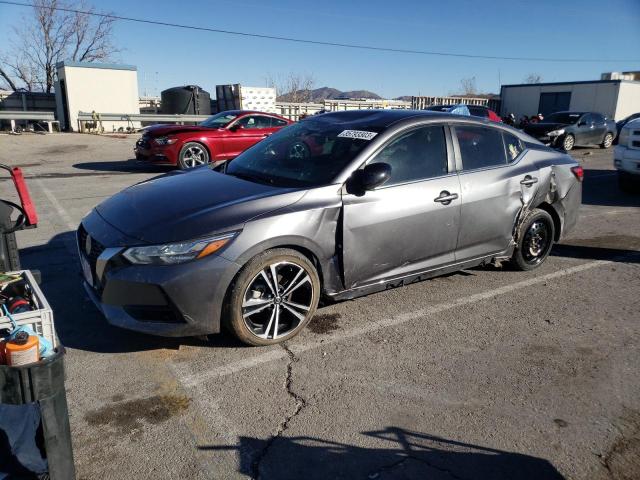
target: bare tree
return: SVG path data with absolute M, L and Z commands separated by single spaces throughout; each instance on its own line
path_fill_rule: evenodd
M 0 60 L 0 76 L 11 89 L 24 88 L 28 90 L 40 89 L 51 93 L 55 79 L 55 64 L 62 60 L 90 62 L 110 59 L 118 50 L 113 43 L 113 18 L 93 16 L 95 9 L 83 0 L 74 4 L 67 3 L 63 0 L 35 0 L 32 17 L 23 17 L 22 25 L 14 27 L 14 38 L 10 50 Z M 75 11 L 63 11 L 58 8 L 77 10 Z
M 314 75 L 291 72 L 285 75 L 279 75 L 276 77 L 270 74 L 266 79 L 266 85 L 276 89 L 277 98 L 282 99 L 288 102 L 299 103 L 305 103 L 310 102 L 312 93 L 315 83 Z
M 537 73 L 529 73 L 524 79 L 524 83 L 530 84 L 541 83 L 543 79 L 541 75 Z
M 476 82 L 476 77 L 475 76 L 471 77 L 462 78 L 460 81 L 461 95 L 474 95 L 478 93 Z

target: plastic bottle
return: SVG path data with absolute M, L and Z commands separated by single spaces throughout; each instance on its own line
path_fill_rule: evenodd
M 5 347 L 7 365 L 12 366 L 19 366 L 37 362 L 39 359 L 39 345 L 38 336 L 30 335 L 26 332 L 20 331 L 12 338 L 6 342 Z

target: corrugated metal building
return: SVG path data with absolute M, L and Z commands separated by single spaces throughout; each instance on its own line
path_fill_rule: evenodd
M 633 113 L 640 112 L 640 82 L 624 80 L 597 80 L 591 81 L 506 85 L 501 86 L 501 116 L 513 113 L 519 118 L 524 115 L 530 116 L 539 113 L 546 115 L 559 111 L 590 111 L 597 112 L 617 121 L 624 118 Z

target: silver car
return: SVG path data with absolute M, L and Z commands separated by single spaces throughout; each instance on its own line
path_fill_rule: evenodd
M 581 200 L 582 169 L 570 156 L 548 148 L 519 130 L 480 119 L 425 111 L 370 110 L 332 113 L 311 117 L 268 137 L 222 167 L 202 167 L 189 172 L 174 172 L 130 187 L 99 205 L 83 220 L 78 232 L 78 245 L 86 290 L 111 324 L 134 330 L 171 337 L 217 333 L 224 325 L 247 345 L 268 345 L 286 340 L 299 333 L 315 312 L 319 301 L 348 299 L 462 269 L 507 261 L 520 270 L 532 270 L 545 261 L 553 244 L 575 225 Z

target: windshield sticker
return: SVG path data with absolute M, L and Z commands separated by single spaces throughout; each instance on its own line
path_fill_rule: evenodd
M 349 138 L 366 140 L 370 140 L 374 138 L 377 134 L 377 132 L 362 131 L 356 130 L 344 130 L 337 136 L 343 138 Z

